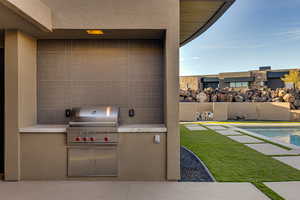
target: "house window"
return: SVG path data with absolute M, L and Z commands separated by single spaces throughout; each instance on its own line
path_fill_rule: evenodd
M 248 87 L 249 86 L 249 82 L 230 82 L 230 86 L 231 88 L 235 88 Z

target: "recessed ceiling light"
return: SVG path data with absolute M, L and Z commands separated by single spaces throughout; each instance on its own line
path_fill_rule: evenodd
M 87 30 L 86 32 L 91 35 L 101 35 L 105 33 L 101 30 Z

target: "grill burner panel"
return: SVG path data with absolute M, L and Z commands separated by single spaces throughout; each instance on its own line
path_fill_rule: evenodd
M 67 140 L 68 144 L 72 146 L 75 145 L 85 145 L 83 146 L 90 145 L 102 145 L 117 144 L 118 142 L 118 133 L 114 132 L 116 128 L 112 127 L 113 128 L 105 127 L 71 127 L 66 131 L 68 132 L 67 136 Z

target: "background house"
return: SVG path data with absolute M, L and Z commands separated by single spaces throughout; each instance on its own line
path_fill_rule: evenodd
M 288 87 L 281 79 L 285 74 L 288 74 L 291 69 L 284 69 L 272 70 L 271 67 L 260 67 L 259 70 L 253 70 L 245 72 L 228 72 L 211 75 L 187 76 L 180 76 L 180 89 L 185 90 L 189 88 L 193 90 L 202 90 L 206 88 L 218 88 L 222 89 L 227 87 L 239 89 L 246 88 L 254 88 L 267 87 L 273 89 Z

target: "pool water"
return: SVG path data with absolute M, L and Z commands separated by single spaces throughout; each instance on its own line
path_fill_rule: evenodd
M 270 138 L 279 140 L 279 141 L 291 144 L 298 146 L 300 146 L 300 127 L 240 127 L 238 128 L 244 129 L 248 131 L 262 135 Z

